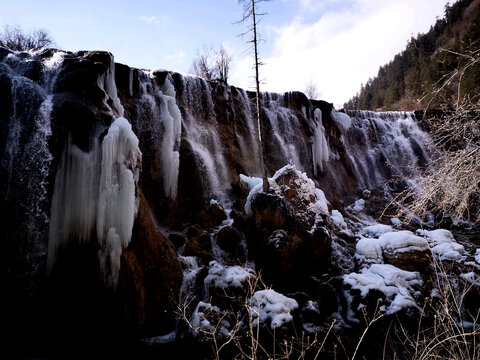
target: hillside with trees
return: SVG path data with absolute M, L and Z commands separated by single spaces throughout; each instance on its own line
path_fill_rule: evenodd
M 405 50 L 395 56 L 391 62 L 379 68 L 377 76 L 361 85 L 360 91 L 343 106 L 347 109 L 393 110 L 412 110 L 430 107 L 450 106 L 458 99 L 468 98 L 473 101 L 477 99 L 480 92 L 480 0 L 459 0 L 452 5 L 446 4 L 444 18 L 437 20 L 427 33 L 418 35 L 410 39 Z

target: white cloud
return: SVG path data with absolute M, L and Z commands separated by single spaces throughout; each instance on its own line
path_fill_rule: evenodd
M 159 18 L 155 16 L 151 15 L 153 16 L 140 16 L 139 19 L 144 22 L 149 24 L 160 25 L 165 28 L 165 27 L 169 26 L 172 22 L 172 20 L 166 16 L 162 16 Z
M 141 16 L 140 19 L 141 20 L 148 23 L 159 24 L 160 24 L 160 21 L 155 17 L 157 16 Z
M 264 58 L 265 65 L 261 69 L 262 74 L 267 80 L 264 90 L 280 92 L 295 90 L 303 90 L 310 79 L 316 84 L 326 100 L 340 106 L 358 91 L 361 83 L 376 75 L 379 67 L 393 59 L 394 55 L 403 50 L 409 38 L 419 32 L 426 32 L 435 21 L 436 16 L 442 16 L 446 0 L 328 0 L 329 5 L 336 4 L 341 11 L 335 11 L 332 7 L 314 23 L 305 23 L 301 17 L 296 17 L 289 25 L 274 29 L 276 35 L 272 53 Z M 249 86 L 244 71 L 251 74 L 247 59 L 240 59 L 232 72 L 232 79 L 240 86 Z M 318 3 L 311 0 L 300 0 L 300 5 L 306 6 Z

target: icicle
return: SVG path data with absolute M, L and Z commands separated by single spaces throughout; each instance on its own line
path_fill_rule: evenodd
M 314 174 L 316 177 L 317 173 L 317 167 L 323 172 L 323 162 L 329 161 L 330 156 L 330 152 L 327 140 L 325 136 L 325 130 L 322 123 L 322 114 L 321 110 L 317 108 L 314 112 L 314 121 L 315 125 L 313 141 L 312 146 L 312 153 Z

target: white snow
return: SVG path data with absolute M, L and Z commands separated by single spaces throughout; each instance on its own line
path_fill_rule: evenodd
M 438 229 L 429 231 L 418 229 L 417 234 L 427 237 L 432 248 L 432 253 L 441 261 L 445 260 L 450 261 L 461 261 L 465 259 L 465 251 L 464 247 L 456 242 L 451 232 L 447 230 L 443 229 Z
M 236 287 L 238 288 L 244 286 L 247 281 L 251 278 L 255 276 L 254 270 L 244 267 L 238 265 L 232 266 L 225 266 L 221 264 L 216 261 L 211 261 L 209 264 L 210 267 L 207 276 L 204 280 L 205 288 L 207 289 L 210 287 L 221 288 L 223 289 L 231 287 Z
M 476 274 L 473 272 L 468 272 L 470 273 L 466 273 L 460 274 L 460 278 L 461 278 L 470 284 L 476 286 L 480 286 L 480 277 Z
M 480 265 L 480 249 L 476 249 L 475 257 L 475 261 Z
M 315 212 L 317 215 L 322 214 L 328 214 L 328 202 L 322 190 L 316 188 L 313 181 L 304 173 L 301 172 L 296 169 L 295 165 L 290 164 L 283 167 L 276 172 L 273 177 L 268 179 L 269 181 L 270 189 L 274 191 L 278 196 L 282 197 L 282 187 L 285 184 L 278 184 L 277 181 L 285 172 L 293 171 L 298 177 L 294 180 L 297 193 L 296 201 L 308 204 L 308 210 Z M 245 211 L 247 215 L 252 216 L 251 203 L 254 197 L 263 191 L 263 186 L 261 181 L 253 187 L 248 196 L 245 205 Z M 247 179 L 245 176 L 244 181 L 249 184 L 252 184 L 252 180 Z M 316 200 L 312 203 L 312 198 Z
M 383 263 L 383 250 L 380 242 L 378 239 L 366 238 L 361 238 L 356 245 L 356 249 L 355 258 L 359 264 L 379 264 Z
M 354 211 L 359 212 L 363 211 L 365 204 L 365 200 L 363 199 L 360 199 L 356 200 L 354 205 L 353 208 Z
M 204 302 L 200 301 L 197 306 L 192 315 L 190 323 L 192 328 L 193 335 L 196 336 L 200 333 L 207 333 L 213 336 L 213 334 L 222 336 L 226 338 L 230 337 L 231 333 L 227 330 L 230 325 L 230 323 L 224 319 L 225 313 L 221 311 L 219 307 L 213 306 L 209 303 Z
M 331 215 L 331 219 L 335 226 L 339 228 L 340 229 L 347 229 L 347 225 L 344 219 L 342 214 L 337 210 L 336 209 L 332 209 Z
M 428 245 L 427 241 L 423 238 L 415 235 L 412 232 L 404 230 L 406 231 L 389 232 L 382 234 L 379 238 L 382 248 L 389 251 L 393 253 L 401 252 L 420 251 L 424 251 L 428 249 Z
M 401 220 L 398 218 L 395 217 L 390 219 L 391 223 L 394 227 L 399 228 L 401 225 Z
M 362 231 L 362 233 L 366 236 L 373 237 L 377 237 L 377 238 L 381 235 L 385 233 L 393 231 L 392 227 L 388 225 L 380 224 L 375 224 L 365 227 Z
M 270 289 L 265 290 L 256 291 L 250 300 L 249 299 L 250 313 L 253 319 L 253 325 L 256 326 L 263 324 L 269 325 L 272 329 L 281 327 L 286 323 L 291 322 L 293 318 L 290 312 L 298 308 L 298 304 L 296 300 L 287 297 Z
M 429 250 L 428 242 L 423 238 L 415 235 L 409 231 L 390 232 L 382 233 L 378 239 L 372 238 L 362 238 L 357 242 L 355 258 L 360 265 L 377 264 L 383 263 L 383 252 L 388 251 L 393 254 L 407 252 Z M 379 228 L 373 230 L 379 230 Z
M 385 303 L 379 309 L 385 311 L 389 315 L 404 308 L 413 307 L 420 310 L 415 301 L 414 296 L 419 295 L 419 288 L 423 285 L 423 281 L 419 273 L 406 271 L 399 269 L 392 265 L 386 264 L 374 264 L 367 268 L 362 268 L 359 273 L 351 273 L 343 277 L 344 283 L 350 286 L 352 290 L 359 290 L 361 298 L 365 298 L 371 290 L 375 290 L 384 294 L 385 298 Z M 350 306 L 352 300 L 350 299 Z M 363 306 L 361 303 L 359 307 Z

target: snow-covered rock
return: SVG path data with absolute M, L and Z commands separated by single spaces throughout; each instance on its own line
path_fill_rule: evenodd
M 298 308 L 298 304 L 296 300 L 287 297 L 270 289 L 265 290 L 256 291 L 250 300 L 249 299 L 250 313 L 253 319 L 253 325 L 256 326 L 263 323 L 273 329 L 282 327 L 286 323 L 293 321 L 292 311 Z
M 423 285 L 423 280 L 419 273 L 402 270 L 390 264 L 374 264 L 367 268 L 362 268 L 359 273 L 352 273 L 344 276 L 343 280 L 349 294 L 348 298 L 351 307 L 354 302 L 354 294 L 353 290 L 359 291 L 360 295 L 358 306 L 354 309 L 349 310 L 357 311 L 365 306 L 365 300 L 371 291 L 376 291 L 383 294 L 383 304 L 379 309 L 389 314 L 396 312 L 402 309 L 412 307 L 420 310 L 416 302 L 414 297 L 420 294 L 419 290 Z
M 465 259 L 465 249 L 462 245 L 457 243 L 454 238 L 453 234 L 449 231 L 444 229 L 438 229 L 429 231 L 418 229 L 417 234 L 427 237 L 430 244 L 432 248 L 432 252 L 436 258 L 442 261 L 446 260 L 449 261 L 461 261 Z
M 208 264 L 210 266 L 207 277 L 204 279 L 204 284 L 207 289 L 211 287 L 224 289 L 228 288 L 233 287 L 239 288 L 244 286 L 249 279 L 255 276 L 255 271 L 249 268 L 236 265 L 234 266 L 225 266 L 221 264 L 216 261 L 212 261 Z

